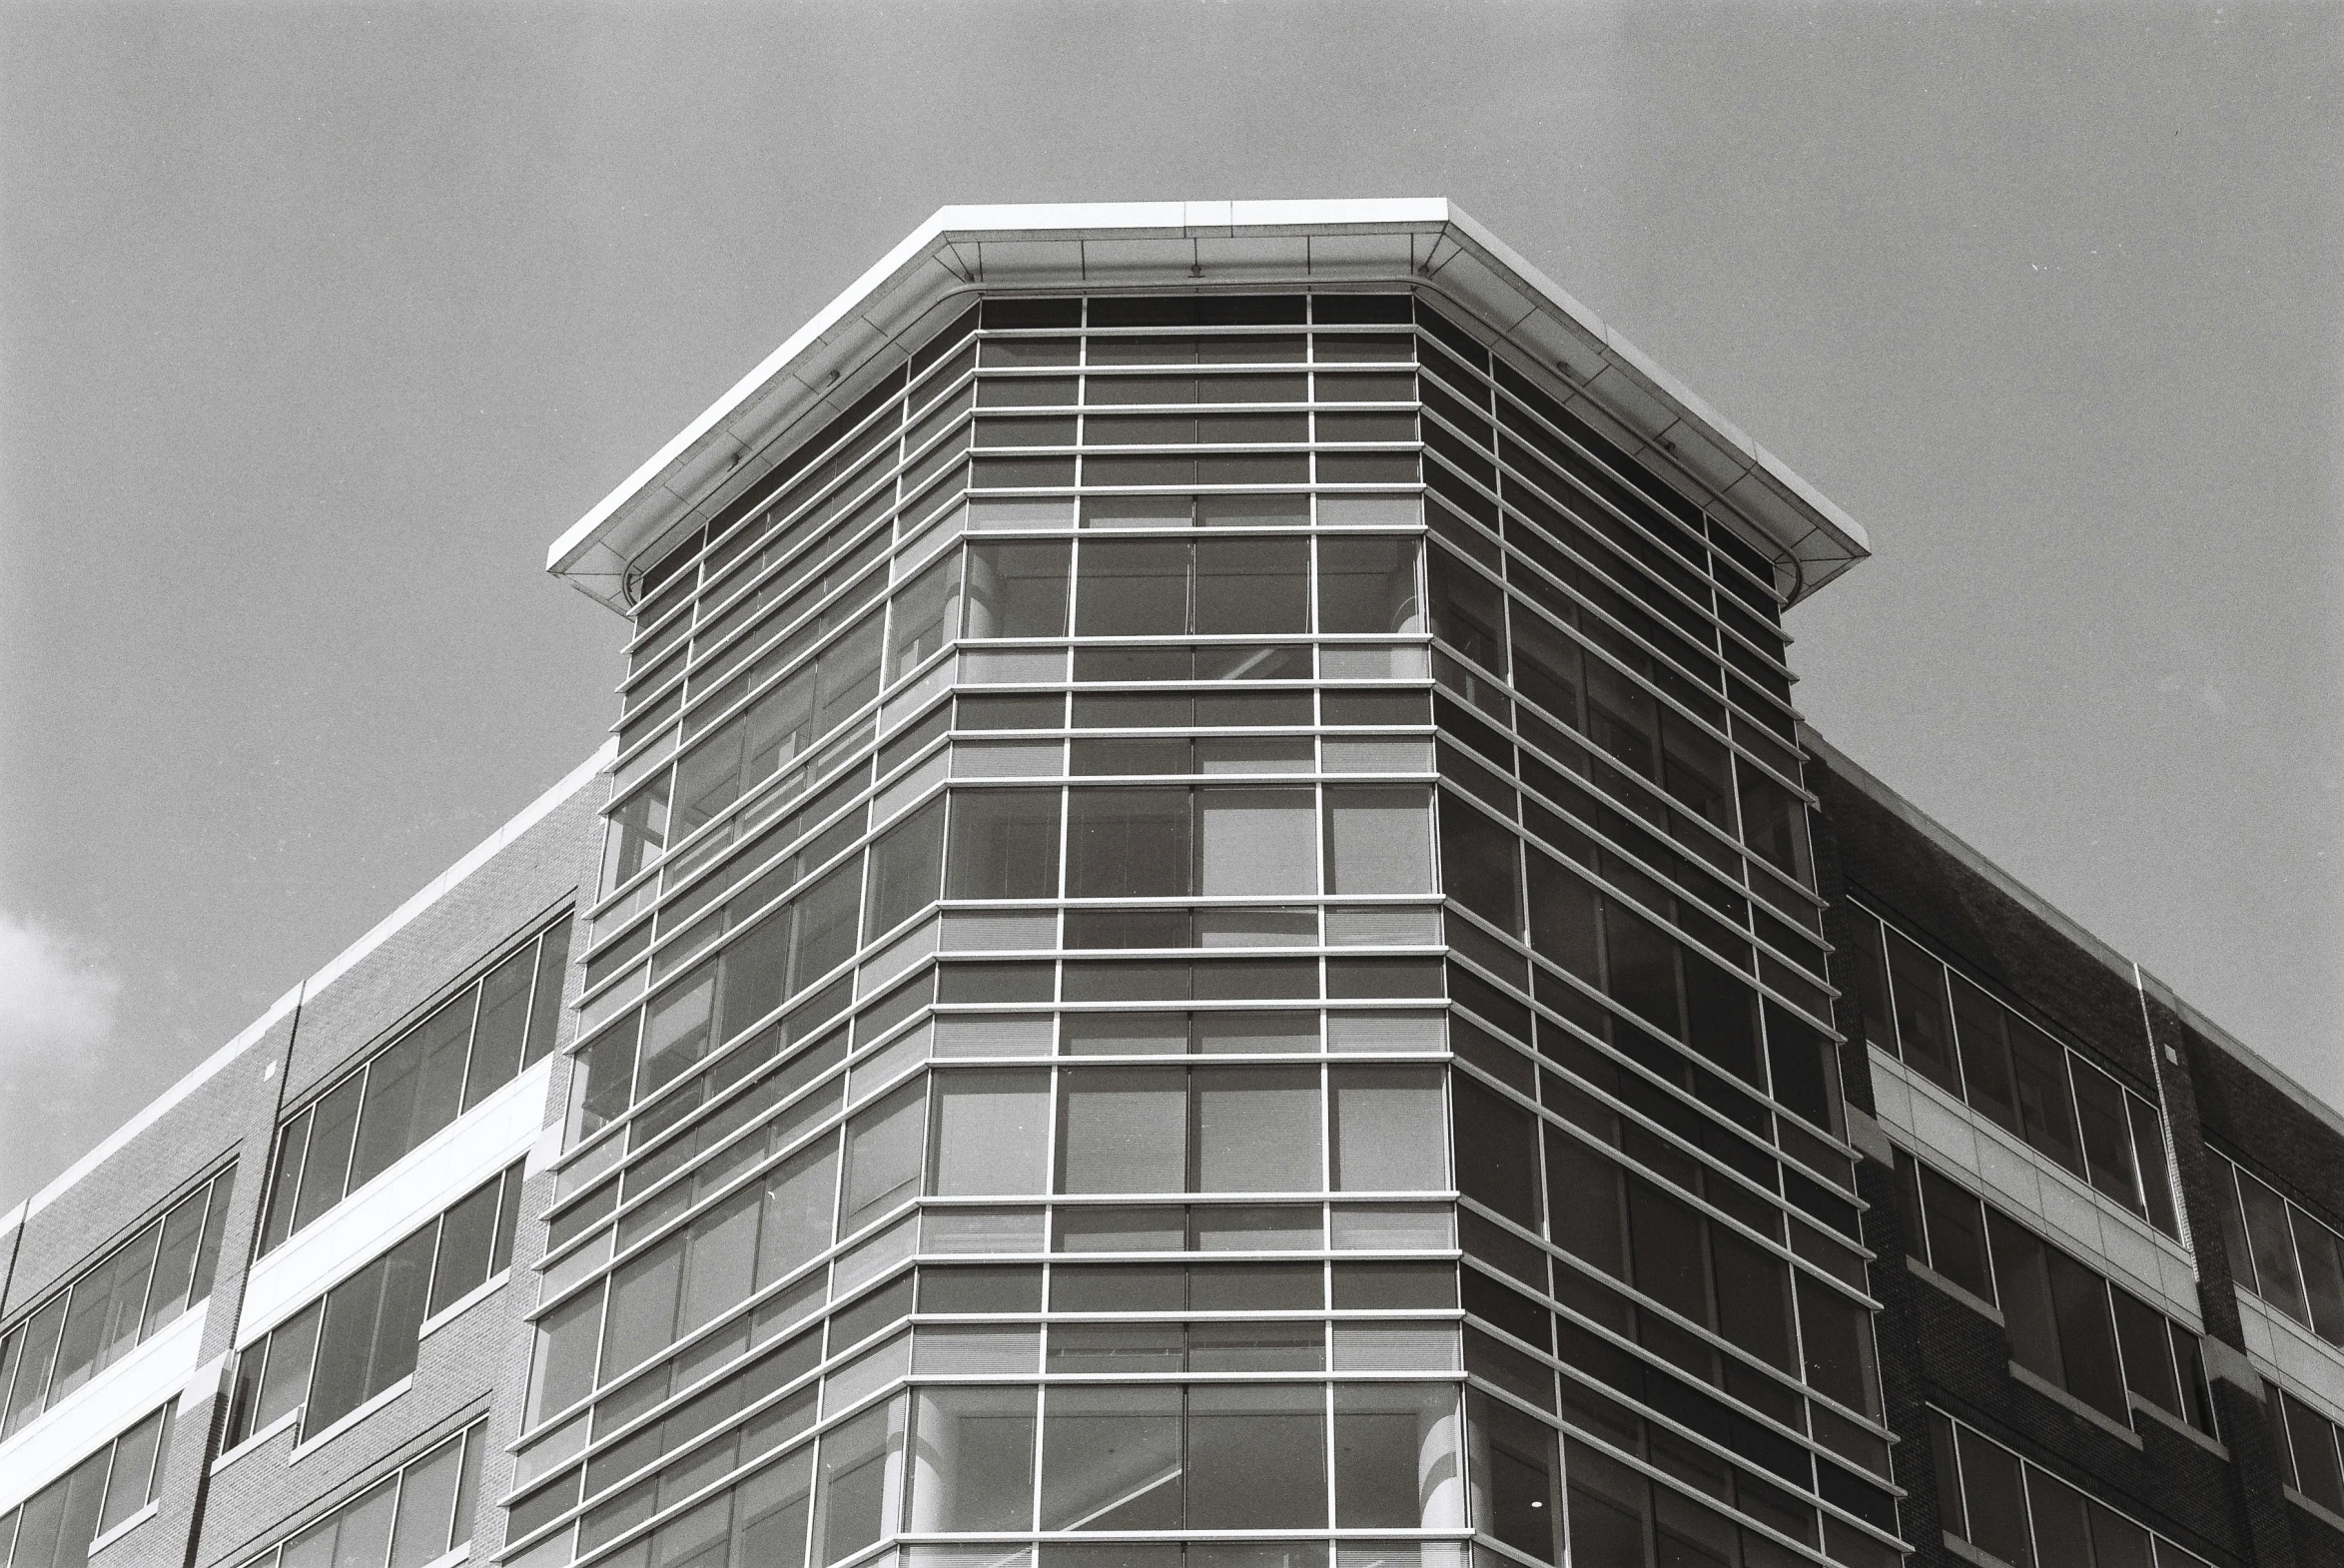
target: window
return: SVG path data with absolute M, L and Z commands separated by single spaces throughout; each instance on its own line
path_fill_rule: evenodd
M 1066 636 L 1071 546 L 1065 542 L 982 543 L 969 547 L 964 637 L 974 640 L 1001 638 L 1055 637 Z
M 1058 790 L 957 790 L 952 791 L 946 896 L 955 899 L 1051 898 L 1057 896 L 1061 805 Z
M 2161 1118 L 2154 1102 L 2126 1088 L 1897 930 L 1853 904 L 1848 910 L 1857 941 L 1849 960 L 1871 1043 L 1900 1057 L 1909 1067 L 2169 1236 L 2179 1238 Z M 2344 1277 L 2339 1277 L 2339 1317 L 2344 1319 Z M 1878 945 L 1885 934 L 1886 964 Z
M 567 914 L 441 1006 L 287 1123 L 277 1137 L 261 1250 L 269 1251 L 551 1051 L 559 1019 L 562 978 L 568 960 L 571 920 Z
M 414 1366 L 421 1326 L 428 1317 L 457 1303 L 510 1265 L 523 1166 L 516 1162 L 240 1352 L 225 1442 L 233 1447 L 297 1410 L 302 1411 L 297 1441 L 306 1441 L 410 1374 Z
M 153 1335 L 209 1295 L 235 1174 L 233 1168 L 217 1176 L 112 1250 L 0 1337 L 0 1436 L 14 1434 L 51 1405 L 69 1395 L 136 1344 Z
M 2205 1561 L 1965 1426 L 1933 1409 L 1929 1415 L 1943 1526 L 1949 1534 L 2015 1568 L 2064 1568 L 2071 1564 L 2093 1563 L 2105 1568 L 2207 1568 Z
M 1422 599 L 1417 585 L 1418 541 L 1410 537 L 1321 535 L 1317 544 L 1318 630 L 1331 634 L 1412 635 L 1424 630 Z
M 1024 1071 L 973 1071 L 935 1074 L 935 1104 L 929 1172 L 930 1191 L 948 1196 L 1038 1193 L 1046 1190 L 1050 1085 L 1048 1073 Z
M 1046 1390 L 1040 1496 L 1041 1528 L 1083 1530 L 1275 1529 L 1324 1528 L 1327 1463 L 1323 1384 L 1151 1385 L 1059 1385 Z
M 280 1543 L 243 1564 L 241 1568 L 420 1568 L 471 1540 L 485 1423 L 476 1422 Z
M 1314 801 L 1308 788 L 1245 789 L 1220 785 L 1191 788 L 1074 789 L 1069 792 L 1067 896 L 1071 898 L 1253 895 L 1308 896 L 1318 892 L 1317 859 L 1308 824 Z
M 2212 1167 L 2226 1248 L 2237 1284 L 2334 1344 L 2344 1346 L 2344 1235 L 2227 1158 L 2212 1153 Z
M 863 941 L 869 941 L 892 931 L 939 897 L 944 856 L 945 802 L 938 798 L 923 807 L 873 841 L 867 859 Z
M 1324 830 L 1328 891 L 1345 895 L 1424 894 L 1433 890 L 1429 790 L 1421 786 L 1371 787 L 1329 785 L 1324 792 Z
M 1318 1069 L 1265 1067 L 1212 1068 L 1147 1067 L 1073 1068 L 1060 1074 L 1059 1190 L 1072 1193 L 1322 1191 Z
M 2015 1363 L 2122 1424 L 2130 1424 L 2131 1403 L 2144 1403 L 2213 1437 L 2212 1405 L 2194 1333 L 1993 1209 L 1931 1168 L 1899 1151 L 1899 1199 L 1908 1246 L 1915 1259 L 2002 1314 Z
M 2344 1517 L 2344 1470 L 2339 1463 L 2339 1438 L 2344 1436 L 2336 1424 L 2289 1391 L 2265 1382 L 2265 1407 L 2283 1417 L 2273 1423 L 2284 1480 L 2296 1493 L 2339 1517 Z
M 24 1501 L 20 1507 L 0 1514 L 0 1562 L 15 1568 L 84 1568 L 92 1540 L 129 1522 L 157 1496 L 168 1455 L 176 1408 L 176 1401 L 159 1408 Z
M 1078 635 L 1272 635 L 1308 631 L 1309 543 L 1302 539 L 1090 539 L 1085 540 L 1078 566 L 1080 585 L 1075 628 Z

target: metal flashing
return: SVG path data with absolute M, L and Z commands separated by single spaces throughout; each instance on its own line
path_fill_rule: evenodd
M 1549 380 L 1563 397 L 1591 405 L 1641 459 L 1714 501 L 1786 558 L 1794 599 L 1813 591 L 1870 552 L 1864 528 L 1466 214 L 1442 199 L 946 206 L 933 214 L 573 524 L 548 549 L 547 570 L 624 614 L 630 570 L 757 483 L 791 444 L 848 405 L 977 294 L 1042 289 L 1174 288 L 1206 292 L 1235 287 L 1400 284 L 1452 302 Z

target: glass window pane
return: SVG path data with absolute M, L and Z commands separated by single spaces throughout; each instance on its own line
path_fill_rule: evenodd
M 1506 667 L 1504 594 L 1496 584 L 1468 567 L 1444 550 L 1434 549 L 1428 557 L 1428 600 L 1433 633 L 1475 663 L 1502 675 Z
M 2131 1132 L 2125 1104 L 2127 1096 L 2111 1077 L 2076 1058 L 2071 1067 L 2085 1168 L 2094 1186 L 2138 1213 L 2144 1208 L 2132 1157 Z
M 1324 791 L 1328 891 L 1347 894 L 1428 893 L 1433 889 L 1429 792 L 1423 786 L 1374 787 L 1329 787 Z
M 2227 1259 L 2235 1279 L 2242 1287 L 2259 1293 L 2259 1283 L 2255 1275 L 2252 1248 L 2247 1238 L 2242 1209 L 2238 1200 L 2239 1174 L 2231 1163 L 2219 1155 L 2209 1152 L 2208 1161 L 2216 1191 L 2217 1214 Z
M 2036 1568 L 2027 1527 L 2027 1513 L 2017 1457 L 1965 1428 L 1957 1428 L 1957 1442 L 1969 1527 L 1968 1541 L 2016 1568 Z
M 2112 1290 L 2117 1335 L 2123 1359 L 2126 1385 L 2130 1391 L 2178 1417 L 2184 1413 L 2172 1363 L 2165 1318 L 2122 1288 Z
M 1204 539 L 1196 542 L 1193 627 L 1198 635 L 1274 635 L 1308 631 L 1309 583 L 1309 541 L 1299 538 Z
M 425 1049 L 424 1031 L 418 1026 L 373 1059 L 367 1067 L 356 1150 L 350 1166 L 349 1188 L 355 1188 L 393 1163 L 406 1146 Z
M 444 1444 L 402 1470 L 389 1568 L 417 1568 L 448 1551 L 459 1478 L 463 1466 L 464 1440 L 460 1438 Z
M 718 966 L 712 960 L 654 1001 L 648 1010 L 642 1045 L 639 1097 L 647 1096 L 676 1079 L 705 1056 L 713 1044 L 714 1015 Z
M 17 1376 L 10 1393 L 5 1425 L 6 1433 L 13 1434 L 45 1407 L 51 1369 L 55 1363 L 58 1343 L 68 1306 L 68 1297 L 61 1294 L 33 1315 L 21 1329 L 22 1343 Z
M 968 638 L 1057 637 L 1066 635 L 1070 544 L 1041 540 L 1037 542 L 976 544 L 969 548 L 964 633 Z
M 1476 1081 L 1457 1074 L 1452 1078 L 1455 1166 L 1460 1191 L 1533 1231 L 1541 1224 L 1536 1118 L 1528 1109 L 1506 1099 Z
M 2001 1005 L 1959 974 L 1951 974 L 1953 1009 L 1956 1024 L 1967 1102 L 2006 1130 L 2025 1137 L 2018 1091 L 2007 1039 L 2008 1017 Z M 1900 976 L 1900 1001 L 1904 993 L 1904 983 Z
M 805 1561 L 810 1494 L 812 1449 L 808 1447 L 749 1478 L 737 1492 L 732 1562 L 742 1568 L 798 1568 Z
M 937 1097 L 931 1166 L 933 1192 L 949 1196 L 1038 1193 L 1046 1190 L 1050 1079 L 1046 1072 L 945 1072 L 936 1075 Z
M 638 1010 L 577 1055 L 571 1084 L 566 1143 L 572 1147 L 624 1115 L 630 1102 L 642 1013 Z
M 553 1047 L 561 1013 L 560 1005 L 573 919 L 566 915 L 542 936 L 537 946 L 536 982 L 522 1062 L 524 1068 L 543 1058 Z
M 1193 1074 L 1197 1176 L 1196 1191 L 1322 1191 L 1318 1071 L 1315 1067 L 1198 1069 Z
M 171 1209 L 163 1225 L 153 1273 L 153 1283 L 145 1304 L 139 1332 L 141 1337 L 176 1319 L 188 1303 L 197 1251 L 204 1224 L 207 1193 L 200 1190 Z
M 1067 895 L 1072 898 L 1181 896 L 1194 892 L 1190 792 L 1181 788 L 1074 789 L 1069 796 Z
M 1472 1472 L 1475 1520 L 1499 1541 L 1544 1562 L 1562 1562 L 1560 1476 L 1557 1432 L 1520 1411 L 1476 1394 L 1468 1399 L 1472 1415 Z M 1640 1556 L 1621 1560 L 1629 1563 L 1640 1562 Z
M 831 1241 L 837 1179 L 836 1142 L 829 1140 L 799 1153 L 767 1176 L 764 1181 L 764 1212 L 761 1224 L 756 1278 L 760 1287 L 786 1276 L 826 1248 Z
M 306 1109 L 280 1130 L 272 1161 L 273 1182 L 270 1192 L 261 1250 L 265 1254 L 283 1241 L 292 1230 L 295 1200 L 300 1184 L 303 1156 L 308 1141 L 312 1112 Z
M 1449 896 L 1506 933 L 1517 934 L 1523 930 L 1521 900 L 1521 841 L 1512 831 L 1445 791 L 1439 797 L 1442 885 Z
M 1191 546 L 1180 539 L 1086 539 L 1079 564 L 1080 588 L 1076 624 L 1077 635 L 1184 634 L 1189 628 L 1188 596 Z
M 1317 544 L 1318 628 L 1330 634 L 1413 635 L 1423 631 L 1423 607 L 1417 584 L 1417 561 L 1421 547 L 1414 537 L 1322 535 Z
M 673 1342 L 678 1294 L 682 1275 L 684 1238 L 677 1234 L 622 1266 L 612 1275 L 609 1308 L 602 1338 L 601 1363 L 604 1379 L 640 1363 Z
M 2344 1473 L 2339 1470 L 2335 1428 L 2330 1422 L 2289 1393 L 2282 1392 L 2289 1446 L 2292 1450 L 2299 1490 L 2333 1512 L 2344 1513 Z
M 428 1311 L 433 1316 L 488 1278 L 490 1253 L 493 1249 L 501 1178 L 484 1183 L 449 1208 L 441 1218 Z
M 1317 852 L 1310 827 L 1315 802 L 1312 789 L 1237 789 L 1206 787 L 1195 792 L 1199 892 L 1206 895 L 1314 895 L 1318 890 Z
M 1682 1198 L 1632 1172 L 1626 1179 L 1635 1286 L 1662 1304 L 1703 1326 L 1711 1326 L 1711 1292 L 1706 1273 L 1705 1219 Z
M 1435 1384 L 1339 1384 L 1334 1391 L 1333 1451 L 1336 1528 L 1453 1528 L 1464 1524 L 1463 1476 L 1460 1461 L 1457 1393 L 1452 1386 Z
M 1575 1442 L 1567 1443 L 1569 1484 L 1569 1535 L 1573 1560 L 1639 1568 L 1646 1560 L 1650 1485 L 1628 1466 Z
M 1189 1388 L 1186 1433 L 1187 1526 L 1192 1529 L 1319 1528 L 1326 1524 L 1326 1430 L 1319 1385 L 1208 1385 Z
M 2309 1307 L 2295 1255 L 2285 1201 L 2277 1191 L 2240 1170 L 2238 1180 L 2248 1238 L 2252 1247 L 2258 1295 L 2300 1322 L 2309 1323 Z
M 1186 1186 L 1186 1090 L 1184 1070 L 1176 1068 L 1136 1068 L 1132 1069 L 1070 1069 L 1064 1076 L 1061 1120 L 1059 1189 L 1066 1192 L 1181 1192 Z
M 79 1279 L 72 1288 L 55 1356 L 54 1371 L 50 1380 L 49 1401 L 54 1404 L 85 1382 L 97 1366 L 109 1323 L 115 1272 L 111 1258 Z
M 1809 1382 L 1822 1392 L 1863 1413 L 1878 1418 L 1879 1402 L 1870 1316 L 1864 1308 L 1809 1275 L 1800 1274 L 1797 1287 L 1801 1327 Z
M 524 1423 L 532 1425 L 543 1417 L 563 1409 L 590 1392 L 594 1385 L 603 1295 L 601 1288 L 592 1288 L 563 1303 L 538 1323 Z
M 235 1168 L 231 1167 L 213 1180 L 207 1205 L 203 1236 L 198 1246 L 197 1258 L 189 1290 L 190 1302 L 207 1299 L 211 1289 L 235 1183 Z
M 1988 1228 L 1998 1295 L 2014 1362 L 2057 1386 L 2066 1387 L 2059 1345 L 2058 1323 L 2044 1246 L 2032 1233 L 1988 1210 Z
M 1175 1385 L 1120 1386 L 1054 1386 L 1047 1391 L 1039 1523 L 1043 1529 L 1175 1530 L 1183 1525 L 1180 1389 Z
M 914 1082 L 848 1124 L 839 1232 L 842 1239 L 917 1191 L 925 1140 L 925 1084 Z
M 856 948 L 859 884 L 852 860 L 802 893 L 795 908 L 791 942 L 789 994 L 802 991 L 850 957 Z
M 2091 1562 L 2090 1531 L 2085 1497 L 2076 1490 L 2039 1469 L 2028 1466 L 2026 1480 L 2037 1553 L 2044 1563 L 2086 1565 Z
M 961 561 L 958 552 L 952 552 L 926 569 L 908 585 L 898 589 L 891 601 L 885 680 L 891 682 L 940 648 L 960 618 L 959 599 Z
M 103 1506 L 97 1527 L 99 1533 L 113 1528 L 143 1507 L 150 1493 L 150 1486 L 169 1413 L 169 1408 L 156 1411 L 120 1436 L 113 1444 Z
M 875 840 L 868 854 L 864 928 L 865 942 L 896 928 L 939 898 L 946 805 L 940 798 L 928 804 Z
M 361 1073 L 338 1087 L 318 1102 L 311 1117 L 311 1132 L 293 1221 L 296 1232 L 342 1197 L 349 1169 L 365 1075 Z
M 1550 1126 L 1545 1135 L 1552 1240 L 1573 1255 L 1616 1278 L 1626 1278 L 1622 1168 L 1592 1147 Z
M 2315 1331 L 2332 1343 L 2344 1345 L 2344 1242 L 2324 1224 L 2297 1208 L 2291 1213 Z
M 2059 1320 L 2060 1350 L 2065 1369 L 2067 1390 L 2121 1423 L 2129 1418 L 2113 1335 L 2108 1286 L 2102 1277 L 2057 1249 L 2046 1249 L 2053 1295 Z
M 1709 1225 L 1720 1331 L 1736 1345 L 1765 1361 L 1797 1376 L 1798 1367 L 1794 1347 L 1790 1269 L 1782 1259 L 1722 1225 Z
M 534 943 L 508 957 L 484 978 L 462 1103 L 466 1111 L 514 1077 L 519 1069 L 528 1019 L 536 955 Z
M 2154 1106 L 2139 1097 L 2127 1094 L 2126 1098 L 2133 1135 L 2132 1147 L 2139 1168 L 2148 1216 L 2155 1227 L 2168 1235 L 2177 1236 L 2178 1228 L 2168 1176 L 2163 1135 L 2159 1117 Z
M 1057 790 L 954 790 L 952 794 L 947 896 L 956 899 L 1047 898 L 1057 896 L 1061 798 Z
M 818 1463 L 819 1480 L 814 1528 L 820 1564 L 832 1563 L 877 1541 L 887 1528 L 892 1459 L 901 1439 L 890 1427 L 898 1417 L 893 1406 L 874 1409 L 823 1436 Z
M 2066 1070 L 2067 1054 L 2063 1047 L 2035 1027 L 2013 1016 L 2009 1020 L 2009 1039 L 2020 1108 L 2022 1134 L 2031 1145 L 2074 1173 L 2083 1174 L 2084 1167 L 2076 1130 L 2075 1111 Z
M 1928 1167 L 1918 1167 L 1923 1207 L 1932 1268 L 1989 1303 L 1995 1299 L 1988 1258 L 1984 1216 L 1979 1200 Z
M 714 1319 L 750 1294 L 757 1253 L 758 1215 L 761 1194 L 753 1189 L 738 1194 L 694 1219 L 689 1227 L 677 1333 L 688 1333 Z
M 1949 1093 L 1961 1093 L 1961 1077 L 1955 1067 L 1952 1031 L 1947 1011 L 1944 967 L 1904 936 L 1892 930 L 1887 933 L 1889 970 L 1894 986 L 1896 1034 L 1903 1060 Z
M 2088 1504 L 2094 1568 L 2153 1568 L 2149 1535 L 2145 1529 L 2094 1501 Z
M 1029 1529 L 1033 1495 L 1037 1391 L 1030 1387 L 955 1387 L 927 1389 L 920 1392 L 913 1439 L 909 1527 L 916 1531 L 1002 1531 Z
M 1442 1190 L 1449 1184 L 1441 1072 L 1437 1068 L 1339 1068 L 1330 1073 L 1330 1118 L 1333 1147 L 1332 1186 L 1339 1191 Z
M 240 1424 L 246 1432 L 264 1430 L 308 1398 L 323 1304 L 313 1304 L 271 1332 L 265 1347 L 257 1346 L 244 1353 L 248 1360 L 256 1360 L 258 1388 L 250 1413 Z

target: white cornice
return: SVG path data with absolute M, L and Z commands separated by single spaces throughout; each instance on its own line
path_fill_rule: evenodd
M 1796 593 L 1810 592 L 1870 552 L 1863 528 L 1476 222 L 1443 199 L 1155 203 L 945 207 L 922 224 L 605 497 L 551 546 L 546 567 L 597 599 L 623 610 L 627 569 L 756 484 L 790 446 L 844 408 L 978 294 L 1130 288 L 1198 290 L 1405 285 L 1451 301 L 1548 379 L 1555 393 L 1654 466 L 1729 513 L 1795 563 Z

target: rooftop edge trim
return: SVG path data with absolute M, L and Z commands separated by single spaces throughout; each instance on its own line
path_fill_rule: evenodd
M 1444 199 L 1417 199 L 945 206 L 921 224 L 563 533 L 548 550 L 547 570 L 624 614 L 626 572 L 673 532 L 745 492 L 787 447 L 866 389 L 865 371 L 892 369 L 914 333 L 943 326 L 935 307 L 969 293 L 1063 289 L 1276 287 L 1397 283 L 1452 298 L 1543 372 L 1630 435 L 1634 453 L 1718 500 L 1795 562 L 1798 598 L 1871 553 L 1867 533 L 1857 522 L 1484 228 Z M 1322 260 L 1312 242 L 1338 242 Z M 1375 251 L 1375 239 L 1408 243 Z

